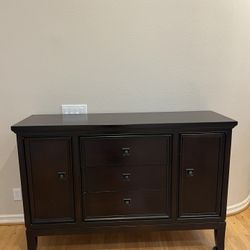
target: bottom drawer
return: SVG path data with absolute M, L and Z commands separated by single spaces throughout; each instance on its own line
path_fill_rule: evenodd
M 84 210 L 85 219 L 92 218 L 97 218 L 120 217 L 137 217 L 151 215 L 158 215 L 167 216 L 166 196 L 166 192 L 163 190 L 152 190 L 148 191 L 121 192 L 86 193 L 84 196 L 85 212 Z

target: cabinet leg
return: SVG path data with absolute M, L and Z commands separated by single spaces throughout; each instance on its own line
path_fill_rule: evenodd
M 226 227 L 226 223 L 223 223 L 223 224 L 219 226 L 219 227 L 214 230 L 214 234 L 215 240 L 216 245 L 214 249 L 219 250 L 224 250 L 225 235 Z
M 37 236 L 35 235 L 33 235 L 35 234 L 31 232 L 26 230 L 27 247 L 28 250 L 37 250 Z

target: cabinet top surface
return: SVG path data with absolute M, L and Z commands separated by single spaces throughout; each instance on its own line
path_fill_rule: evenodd
M 68 115 L 54 114 L 32 115 L 23 120 L 16 124 L 11 127 L 14 132 L 20 131 L 24 129 L 35 128 L 45 128 L 55 127 L 74 128 L 84 126 L 143 126 L 148 125 L 157 126 L 162 125 L 175 126 L 190 125 L 200 125 L 211 126 L 226 125 L 230 127 L 233 127 L 237 125 L 237 121 L 224 116 L 212 111 L 187 111 L 183 112 L 163 112 L 141 113 L 95 113 L 84 115 Z

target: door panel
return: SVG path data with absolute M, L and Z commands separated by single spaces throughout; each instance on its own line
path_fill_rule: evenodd
M 73 221 L 74 219 L 73 181 L 72 172 L 71 147 L 71 138 L 30 138 L 25 140 L 25 145 L 27 164 L 27 171 L 30 200 L 31 214 L 31 219 L 33 223 L 43 223 L 62 222 Z
M 183 217 L 212 216 L 220 216 L 220 205 L 222 174 L 223 167 L 224 145 L 225 137 L 223 133 L 204 133 L 202 134 L 181 134 L 180 157 L 180 182 L 179 191 L 180 189 L 179 198 L 179 217 Z

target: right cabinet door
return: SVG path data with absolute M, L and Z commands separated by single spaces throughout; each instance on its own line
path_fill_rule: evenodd
M 183 218 L 212 217 L 220 217 L 220 208 L 221 202 L 223 167 L 224 157 L 225 133 L 193 133 L 191 134 L 181 134 L 180 139 L 180 160 L 179 183 L 179 218 Z

